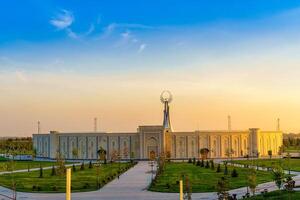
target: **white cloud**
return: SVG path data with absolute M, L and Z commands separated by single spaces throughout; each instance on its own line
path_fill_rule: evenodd
M 144 51 L 144 50 L 147 46 L 147 44 L 143 43 L 139 46 L 138 53 L 139 51 L 139 53 L 143 51 Z
M 23 82 L 28 82 L 29 79 L 28 78 L 25 74 L 24 72 L 17 70 L 15 73 L 17 79 Z
M 71 25 L 72 25 L 74 21 L 74 17 L 71 11 L 65 10 L 61 10 L 61 12 L 57 15 L 51 20 L 50 19 L 50 24 L 57 28 L 59 30 L 64 30 L 68 36 L 69 37 L 73 39 L 79 39 L 86 36 L 90 35 L 93 31 L 94 33 L 95 28 L 94 24 L 91 24 L 89 28 L 86 32 L 81 33 L 77 33 L 71 29 Z M 98 24 L 98 21 L 97 22 Z
M 123 23 L 112 23 L 110 24 L 104 28 L 104 34 L 102 35 L 107 36 L 108 36 L 114 32 L 115 30 L 120 29 L 122 30 L 127 29 L 125 30 L 130 29 L 152 29 L 153 27 L 141 24 L 137 24 Z
M 79 35 L 71 30 L 72 29 L 68 28 L 66 30 L 68 36 L 73 39 L 78 39 L 79 37 Z
M 74 17 L 72 13 L 73 12 L 71 12 L 67 10 L 61 10 L 61 13 L 60 13 L 51 20 L 50 19 L 50 24 L 51 24 L 57 28 L 60 29 L 65 29 L 72 25 L 72 24 L 74 21 Z

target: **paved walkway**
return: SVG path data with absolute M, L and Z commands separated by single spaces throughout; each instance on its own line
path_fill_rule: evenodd
M 130 169 L 126 172 L 120 176 L 120 179 L 116 179 L 106 185 L 101 189 L 97 191 L 90 192 L 72 193 L 72 200 L 81 200 L 85 199 L 92 200 L 179 200 L 179 194 L 175 193 L 165 193 L 151 192 L 146 190 L 151 180 L 150 167 L 146 161 L 141 161 L 134 167 Z M 18 192 L 17 197 L 18 200 L 28 199 L 29 200 L 65 200 L 65 194 L 61 193 L 51 194 L 47 193 L 24 193 Z M 210 193 L 196 193 L 192 194 L 192 198 L 202 200 L 217 199 L 217 194 L 214 192 Z M 273 181 L 268 183 L 260 184 L 257 188 L 257 193 L 259 193 L 265 189 L 269 191 L 278 190 Z M 246 187 L 245 187 L 229 191 L 231 194 L 234 193 L 240 198 L 245 194 L 247 190 Z M 11 196 L 11 190 L 7 189 L 3 187 L 0 187 L 0 193 Z M 298 186 L 300 183 L 300 175 L 298 174 L 294 178 Z

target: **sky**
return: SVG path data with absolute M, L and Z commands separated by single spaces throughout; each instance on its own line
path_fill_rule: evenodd
M 37 121 L 41 121 L 41 129 L 44 134 L 51 130 L 80 132 L 93 130 L 93 118 L 98 117 L 98 130 L 110 132 L 120 132 L 135 131 L 139 125 L 162 125 L 163 109 L 159 96 L 163 90 L 170 90 L 174 98 L 170 106 L 171 120 L 174 131 L 213 130 L 225 130 L 227 126 L 227 115 L 231 116 L 233 129 L 241 130 L 256 127 L 266 130 L 275 130 L 278 117 L 281 122 L 281 129 L 285 132 L 300 132 L 300 56 L 300 2 L 295 0 L 278 0 L 262 1 L 258 0 L 204 1 L 179 1 L 175 0 L 155 1 L 90 1 L 65 1 L 35 0 L 21 1 L 12 0 L 1 2 L 0 11 L 0 136 L 29 136 L 37 131 Z

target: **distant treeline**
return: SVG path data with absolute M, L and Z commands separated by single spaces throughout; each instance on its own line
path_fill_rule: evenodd
M 20 138 L 14 137 L 16 138 L 0 138 L 0 153 L 5 154 L 32 154 L 33 150 L 32 138 L 30 137 L 18 137 Z

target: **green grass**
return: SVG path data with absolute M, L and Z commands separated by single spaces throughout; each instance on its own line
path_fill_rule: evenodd
M 289 163 L 288 159 L 256 159 L 252 161 L 251 159 L 249 160 L 234 160 L 231 162 L 241 164 L 251 165 L 254 163 L 255 167 L 257 165 L 261 167 L 272 167 L 276 165 L 280 165 L 281 166 L 285 169 L 288 170 L 289 166 L 288 161 Z M 290 169 L 294 171 L 300 171 L 300 159 L 290 159 Z
M 13 175 L 15 182 L 16 180 L 17 191 L 30 192 L 65 192 L 65 188 L 66 180 L 65 176 L 51 176 L 51 170 L 43 170 L 43 178 L 39 178 L 40 171 L 36 171 L 20 173 L 14 173 Z M 72 172 L 72 192 L 92 191 L 97 189 L 97 185 L 96 182 L 97 178 L 96 173 L 96 167 L 89 169 L 87 164 L 85 166 L 85 170 L 80 170 L 80 166 L 76 166 L 76 172 Z M 100 166 L 100 183 L 103 185 L 113 179 L 113 175 L 115 178 L 119 168 L 119 164 L 114 164 L 108 164 Z M 12 175 L 8 174 L 0 175 L 0 185 L 6 187 L 11 188 L 12 181 Z M 125 170 L 126 168 L 132 165 L 128 163 L 120 163 L 121 169 Z M 33 186 L 35 188 L 33 191 Z M 110 180 L 107 178 L 110 177 Z M 102 181 L 105 180 L 105 183 Z
M 39 168 L 40 166 L 45 167 L 49 166 L 56 165 L 56 162 L 44 161 L 14 161 L 12 164 L 11 161 L 0 161 L 0 172 L 3 171 L 9 171 L 7 170 L 9 166 L 13 166 L 13 170 L 18 170 L 31 168 Z
M 285 148 L 284 152 L 295 153 L 300 152 L 300 147 L 298 146 L 290 146 L 286 148 Z
M 224 174 L 224 166 L 221 167 L 221 172 L 217 174 L 216 169 L 217 165 L 215 165 L 215 170 L 204 168 L 187 163 L 168 163 L 163 173 L 157 178 L 157 182 L 148 189 L 152 191 L 165 192 L 179 192 L 179 186 L 177 182 L 181 179 L 182 173 L 188 175 L 192 188 L 192 192 L 215 192 L 216 188 L 215 187 L 218 181 Z M 249 169 L 235 167 L 239 175 L 238 177 L 232 178 L 230 175 L 233 168 L 232 167 L 228 167 L 229 172 L 227 176 L 229 183 L 229 188 L 233 189 L 242 187 L 246 185 L 248 171 Z M 257 182 L 260 183 L 272 181 L 272 173 L 263 171 L 257 171 Z M 167 184 L 169 184 L 169 188 L 168 189 Z
M 300 199 L 300 193 L 299 191 L 295 192 L 291 192 L 289 193 L 286 191 L 273 191 L 275 192 L 270 192 L 263 195 L 258 195 L 245 199 L 248 200 L 293 200 Z

